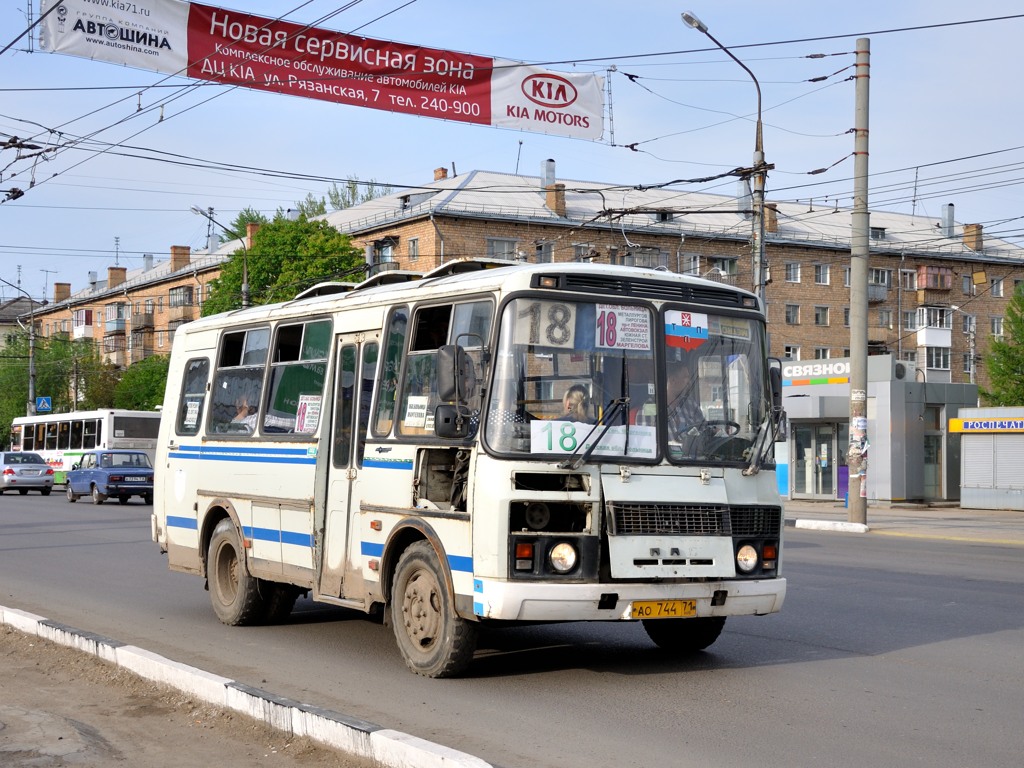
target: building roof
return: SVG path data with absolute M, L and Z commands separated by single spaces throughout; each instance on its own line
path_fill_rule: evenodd
M 416 188 L 402 190 L 326 215 L 322 217 L 345 234 L 367 234 L 405 221 L 433 215 L 534 222 L 579 227 L 624 229 L 630 231 L 743 240 L 750 239 L 750 198 L 662 188 L 641 188 L 599 182 L 558 179 L 565 187 L 566 217 L 561 217 L 548 207 L 542 177 L 473 170 L 465 175 L 441 179 Z M 871 250 L 970 258 L 1023 260 L 1024 249 L 1008 241 L 985 235 L 983 252 L 974 252 L 964 244 L 964 224 L 954 223 L 951 238 L 943 235 L 941 218 L 872 210 L 869 222 L 875 236 L 870 243 Z M 767 204 L 777 208 L 777 231 L 766 235 L 768 243 L 803 245 L 848 250 L 850 246 L 852 209 L 812 203 L 772 202 L 769 196 Z

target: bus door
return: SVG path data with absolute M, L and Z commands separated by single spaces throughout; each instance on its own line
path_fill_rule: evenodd
M 338 339 L 335 371 L 331 428 L 328 444 L 329 458 L 327 462 L 326 495 L 323 506 L 324 520 L 315 527 L 322 532 L 322 542 L 318 592 L 325 596 L 342 597 L 344 574 L 358 574 L 358 570 L 348 564 L 359 561 L 359 553 L 351 550 L 359 545 L 358 537 L 353 538 L 352 529 L 359 507 L 360 473 L 369 421 L 371 400 L 379 352 L 379 331 L 355 334 L 343 334 Z M 345 585 L 344 592 L 348 595 L 358 595 L 363 590 L 357 585 Z

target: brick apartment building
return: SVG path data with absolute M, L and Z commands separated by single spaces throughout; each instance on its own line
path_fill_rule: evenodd
M 546 161 L 538 178 L 477 170 L 450 178 L 445 168 L 436 169 L 433 182 L 325 215 L 328 221 L 363 247 L 372 270 L 395 268 L 425 271 L 447 260 L 483 256 L 550 262 L 585 260 L 636 265 L 698 275 L 752 289 L 750 197 L 743 188 L 732 196 L 556 179 L 554 161 Z M 881 212 L 871 213 L 869 276 L 869 353 L 891 355 L 915 368 L 917 380 L 987 384 L 984 367 L 979 365 L 993 338 L 1002 335 L 1007 302 L 1024 276 L 1024 249 L 984 234 L 982 224 L 956 224 L 951 204 L 937 217 Z M 795 360 L 849 357 L 849 299 L 851 210 L 828 201 L 809 200 L 805 203 L 766 203 L 766 222 L 767 289 L 772 355 Z

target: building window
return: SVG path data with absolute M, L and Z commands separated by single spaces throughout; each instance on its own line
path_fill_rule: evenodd
M 824 359 L 830 359 L 830 349 L 826 347 L 816 347 L 814 353 L 814 358 L 819 360 Z
M 917 329 L 917 316 L 916 310 L 902 311 L 902 326 L 904 330 L 912 331 Z
M 414 237 L 413 238 L 409 238 L 407 247 L 408 249 L 408 257 L 410 262 L 414 262 L 418 260 L 419 256 L 419 242 L 418 238 Z
M 916 366 L 917 356 L 916 350 L 912 351 L 904 351 L 901 358 L 903 361 L 908 362 Z
M 829 307 L 825 306 L 816 306 L 814 309 L 814 321 L 816 326 L 829 326 Z
M 486 242 L 487 256 L 493 258 L 497 258 L 513 260 L 517 258 L 517 240 L 511 239 L 487 238 Z
M 1003 297 L 1003 278 L 994 278 L 990 280 L 990 292 L 992 297 Z
M 843 323 L 846 328 L 850 326 L 850 307 L 843 307 Z
M 964 295 L 972 296 L 975 295 L 975 288 L 973 282 L 972 276 L 968 274 L 962 275 L 962 291 Z
M 997 339 L 1002 340 L 1003 334 L 1003 317 L 993 317 L 991 320 L 991 335 Z
M 717 257 L 712 260 L 712 267 L 724 275 L 730 276 L 734 276 L 738 274 L 737 263 L 737 259 L 733 258 Z
M 928 289 L 941 290 L 951 290 L 953 279 L 953 273 L 951 268 L 923 265 L 918 268 L 918 277 L 917 282 L 918 286 Z
M 950 348 L 946 347 L 926 347 L 927 361 L 927 367 L 930 369 L 950 370 Z
M 784 264 L 785 278 L 785 282 L 800 283 L 800 263 L 794 262 L 788 262 Z
M 553 255 L 554 245 L 552 242 L 543 241 L 536 243 L 536 263 L 553 263 Z
M 800 360 L 800 345 L 784 345 L 783 355 L 784 359 L 796 360 Z
M 963 366 L 962 371 L 967 374 L 972 374 L 972 360 L 970 352 L 963 354 Z
M 878 315 L 879 327 L 889 329 L 892 327 L 892 309 L 880 309 Z
M 917 273 L 913 270 L 900 270 L 900 286 L 902 290 L 909 291 L 913 291 L 917 289 Z
M 951 329 L 951 310 L 939 307 L 919 307 L 918 327 L 923 328 L 934 328 Z
M 168 307 L 174 307 L 192 306 L 193 302 L 193 291 L 192 286 L 181 286 L 173 288 L 168 291 Z
M 969 334 L 975 331 L 976 327 L 976 316 L 963 314 L 962 317 L 962 330 L 964 334 Z
M 873 268 L 869 270 L 868 281 L 870 285 L 885 286 L 887 289 L 892 287 L 892 270 Z
M 828 264 L 814 264 L 814 275 L 815 283 L 819 285 L 828 285 L 829 283 L 830 269 Z
M 668 256 L 667 252 L 652 248 L 644 248 L 633 252 L 631 255 L 633 265 L 639 267 L 643 267 L 652 269 L 660 267 L 667 267 L 668 261 Z
M 793 304 L 787 304 L 785 308 L 785 323 L 791 325 L 797 325 L 800 321 L 799 317 L 800 315 L 800 306 Z
M 882 227 L 878 227 L 871 226 L 869 229 L 869 235 L 870 239 L 875 240 L 880 240 L 885 239 L 886 233 L 886 229 Z
M 843 281 L 844 287 L 849 288 L 851 284 L 851 268 L 848 266 L 843 267 L 843 268 L 844 283 Z

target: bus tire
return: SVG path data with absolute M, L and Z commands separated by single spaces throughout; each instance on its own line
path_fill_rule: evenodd
M 265 606 L 263 620 L 266 624 L 277 624 L 286 620 L 291 613 L 300 591 L 297 587 L 260 580 L 259 585 Z
M 107 497 L 98 490 L 98 486 L 93 485 L 91 492 L 92 501 L 95 505 L 103 504 Z
M 407 548 L 400 557 L 393 580 L 390 601 L 390 616 L 398 646 L 407 665 L 416 674 L 433 678 L 456 677 L 469 666 L 476 646 L 477 626 L 463 619 L 456 614 L 452 595 L 447 586 L 447 579 L 433 547 L 427 541 L 418 541 Z
M 234 525 L 228 517 L 218 523 L 213 531 L 208 550 L 207 573 L 210 596 L 213 609 L 222 623 L 234 626 L 258 624 L 264 615 L 265 603 L 260 594 L 258 581 L 247 572 L 240 538 Z
M 725 617 L 703 617 L 686 619 L 654 619 L 642 621 L 643 627 L 652 641 L 663 650 L 678 654 L 688 654 L 703 650 L 715 642 L 719 636 L 725 624 Z

